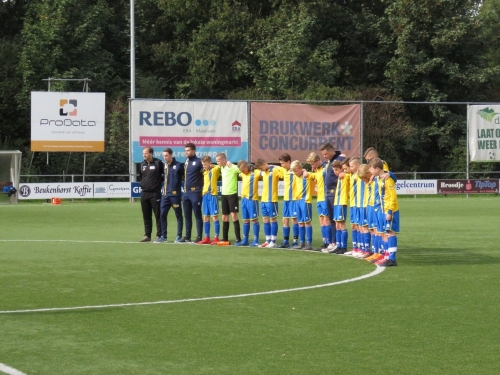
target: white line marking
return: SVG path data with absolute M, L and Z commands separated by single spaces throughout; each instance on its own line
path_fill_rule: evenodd
M 81 243 L 108 243 L 129 244 L 145 244 L 138 241 L 122 241 L 108 240 L 110 241 L 100 240 L 91 241 L 87 240 L 31 240 L 28 239 L 24 240 L 0 240 L 0 242 L 60 242 Z
M 13 368 L 6 365 L 2 363 L 0 363 L 0 372 L 10 375 L 26 375 L 26 374 Z
M 92 309 L 99 309 L 123 307 L 155 305 L 179 303 L 204 301 L 228 299 L 249 297 L 299 291 L 321 288 L 353 282 L 369 278 L 377 275 L 383 272 L 386 268 L 377 266 L 375 270 L 368 274 L 353 278 L 329 283 L 309 286 L 261 292 L 249 293 L 223 296 L 219 296 L 195 298 L 176 300 L 158 301 L 150 302 L 128 303 L 86 306 L 69 307 L 49 308 L 31 309 L 23 310 L 12 310 L 0 311 L 0 314 L 17 314 L 26 313 L 49 312 L 70 311 Z

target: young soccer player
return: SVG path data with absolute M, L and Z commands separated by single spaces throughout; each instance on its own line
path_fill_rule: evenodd
M 345 166 L 345 161 L 343 164 L 344 169 L 347 169 L 351 175 L 350 180 L 349 199 L 351 231 L 352 243 L 352 250 L 345 253 L 345 255 L 351 255 L 354 253 L 358 252 L 361 246 L 361 239 L 359 235 L 358 220 L 358 207 L 357 202 L 358 188 L 360 180 L 357 174 L 357 171 L 361 163 L 360 157 L 354 157 L 347 160 L 347 166 Z
M 276 238 L 278 230 L 277 215 L 278 217 L 278 183 L 279 179 L 283 178 L 284 172 L 283 168 L 271 165 L 270 165 L 260 158 L 255 161 L 255 167 L 261 170 L 261 177 L 263 181 L 263 186 L 261 200 L 261 208 L 266 241 L 259 246 L 262 247 L 267 247 L 272 248 L 276 247 Z
M 336 176 L 339 177 L 334 199 L 334 219 L 336 223 L 336 243 L 337 249 L 332 252 L 335 254 L 344 254 L 347 250 L 348 233 L 345 222 L 346 220 L 349 188 L 350 182 L 350 174 L 346 174 L 342 177 L 338 176 L 343 172 L 342 162 L 336 161 L 331 165 Z
M 300 243 L 290 248 L 292 249 L 313 250 L 312 245 L 313 230 L 311 225 L 312 217 L 311 195 L 312 191 L 311 181 L 313 180 L 313 175 L 310 174 L 306 177 L 303 176 L 304 173 L 302 165 L 297 159 L 291 163 L 291 169 L 295 176 L 292 197 L 297 215 L 297 219 L 299 227 L 299 237 Z
M 213 166 L 211 157 L 207 155 L 202 158 L 204 182 L 202 194 L 203 195 L 202 202 L 202 209 L 204 217 L 204 229 L 206 234 L 205 238 L 196 244 L 212 244 L 217 245 L 219 241 L 220 224 L 219 221 L 218 196 L 218 189 L 217 182 L 221 173 L 220 166 Z M 210 218 L 212 218 L 214 225 L 214 229 L 215 235 L 212 243 L 210 239 Z
M 392 177 L 386 177 L 386 173 L 384 170 L 384 163 L 380 158 L 376 158 L 370 161 L 371 172 L 375 177 L 379 179 L 379 194 L 381 201 L 381 213 L 379 219 L 380 220 L 378 230 L 382 235 L 384 245 L 384 258 L 374 263 L 383 267 L 397 266 L 396 258 L 397 248 L 397 234 L 400 229 L 399 207 L 398 203 L 395 183 Z M 382 176 L 387 178 L 382 179 Z
M 259 247 L 259 234 L 260 230 L 258 196 L 258 182 L 260 179 L 260 170 L 251 171 L 249 163 L 243 160 L 240 160 L 237 165 L 240 171 L 240 176 L 242 180 L 241 189 L 241 212 L 243 220 L 243 238 L 241 242 L 235 243 L 235 246 L 244 246 Z M 253 243 L 249 244 L 250 223 L 252 223 L 254 236 Z
M 321 251 L 326 253 L 335 250 L 334 246 L 330 243 L 331 233 L 330 219 L 328 215 L 328 211 L 326 203 L 324 179 L 326 171 L 325 166 L 321 161 L 319 155 L 313 152 L 307 156 L 306 162 L 310 164 L 312 170 L 311 174 L 316 182 L 317 204 L 317 212 L 319 217 L 319 221 L 321 229 L 323 243 Z
M 284 191 L 283 202 L 283 216 L 282 220 L 284 241 L 278 248 L 290 248 L 289 238 L 290 236 L 290 221 L 292 222 L 293 236 L 294 240 L 291 246 L 296 246 L 299 234 L 299 227 L 295 210 L 293 206 L 292 193 L 293 184 L 295 175 L 291 170 L 291 157 L 288 153 L 284 153 L 279 157 L 279 161 L 283 170 Z
M 373 203 L 370 204 L 372 188 L 370 184 L 374 185 L 371 181 L 372 176 L 368 165 L 363 164 L 358 167 L 357 174 L 358 178 L 357 185 L 357 197 L 358 219 L 358 235 L 361 240 L 358 240 L 359 250 L 350 255 L 359 258 L 369 260 L 369 258 L 372 254 L 372 250 L 370 246 L 370 238 L 371 236 L 369 226 L 370 219 L 368 215 L 373 215 Z M 371 210 L 371 214 L 367 212 Z

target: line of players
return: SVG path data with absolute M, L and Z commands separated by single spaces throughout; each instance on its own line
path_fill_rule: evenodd
M 399 231 L 399 210 L 395 186 L 396 179 L 385 162 L 379 159 L 375 149 L 369 148 L 363 155 L 369 164 L 362 164 L 359 156 L 347 160 L 327 142 L 319 148 L 326 162 L 322 162 L 317 154 L 311 152 L 306 161 L 312 167 L 312 172 L 305 171 L 300 160 L 292 161 L 290 155 L 285 153 L 279 159 L 281 166 L 270 165 L 262 159 L 257 159 L 254 166 L 243 160 L 238 163 L 237 168 L 228 161 L 221 166 L 219 154 L 216 166 L 208 155 L 201 159 L 203 179 L 202 203 L 205 238 L 197 237 L 196 244 L 219 244 L 218 195 L 217 182 L 223 168 L 239 172 L 242 181 L 241 198 L 241 213 L 243 221 L 243 238 L 240 239 L 237 217 L 238 207 L 231 209 L 237 240 L 235 246 L 272 247 L 312 250 L 312 181 L 316 182 L 317 208 L 323 244 L 319 251 L 349 255 L 367 260 L 382 266 L 396 266 L 397 239 L 396 235 Z M 278 180 L 284 180 L 283 215 L 283 241 L 280 246 L 276 243 L 278 232 Z M 347 252 L 348 233 L 346 223 L 348 205 L 349 206 L 353 249 Z M 260 210 L 262 217 L 265 241 L 260 244 Z M 210 240 L 210 218 L 214 224 L 214 241 Z M 258 181 L 264 182 L 259 206 Z M 166 227 L 166 213 L 161 217 L 162 227 Z M 182 220 L 176 211 L 178 224 L 182 232 Z M 227 241 L 228 222 L 224 229 L 225 243 Z M 250 228 L 253 227 L 253 241 L 249 242 Z M 289 240 L 291 231 L 294 241 Z
M 313 231 L 312 226 L 312 209 L 313 181 L 316 181 L 317 197 L 317 208 L 323 243 L 320 251 L 362 258 L 381 266 L 396 266 L 397 239 L 396 235 L 399 231 L 399 210 L 395 186 L 396 177 L 389 171 L 387 164 L 379 159 L 375 149 L 371 148 L 364 153 L 369 164 L 362 164 L 359 157 L 322 162 L 317 154 L 311 152 L 306 161 L 312 167 L 312 172 L 305 171 L 300 160 L 291 161 L 290 155 L 285 153 L 279 159 L 281 166 L 270 165 L 262 159 L 257 159 L 253 167 L 246 161 L 242 160 L 237 164 L 242 182 L 241 197 L 241 211 L 243 222 L 243 240 L 235 242 L 235 246 L 272 247 L 312 250 Z M 198 244 L 210 244 L 210 217 L 214 223 L 216 239 L 219 233 L 217 181 L 220 175 L 220 167 L 213 165 L 210 156 L 205 156 L 202 160 L 204 170 L 203 207 L 205 238 Z M 278 231 L 278 180 L 284 180 L 283 215 L 282 225 L 284 239 L 280 246 L 276 243 Z M 337 187 L 330 192 L 334 194 L 333 210 L 328 211 L 328 201 L 325 191 L 325 179 L 332 170 L 338 180 Z M 346 223 L 348 205 L 350 209 L 350 217 L 353 249 L 347 252 L 348 233 Z M 259 216 L 262 217 L 265 241 L 260 243 L 260 229 Z M 258 181 L 263 181 L 262 192 L 259 206 Z M 250 227 L 253 227 L 253 242 L 249 241 Z M 335 221 L 335 231 L 330 224 L 330 216 Z M 331 144 L 322 145 L 322 151 L 328 149 Z M 291 229 L 294 241 L 290 243 L 290 233 Z

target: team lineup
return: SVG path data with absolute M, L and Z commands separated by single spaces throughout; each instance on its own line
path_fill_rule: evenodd
M 383 267 L 396 266 L 397 236 L 399 229 L 399 208 L 395 184 L 396 178 L 374 148 L 369 148 L 364 152 L 365 165 L 359 157 L 347 158 L 330 143 L 321 144 L 320 152 L 324 160 L 316 153 L 310 153 L 305 161 L 293 160 L 287 152 L 278 157 L 280 166 L 270 164 L 262 159 L 257 159 L 253 165 L 242 159 L 235 165 L 229 161 L 224 153 L 217 154 L 214 165 L 211 156 L 205 156 L 201 159 L 196 156 L 196 146 L 189 142 L 185 146 L 186 160 L 184 164 L 177 162 L 170 147 L 163 150 L 164 162 L 154 157 L 152 147 L 143 148 L 143 161 L 140 168 L 141 186 L 141 204 L 145 233 L 140 242 L 152 241 L 153 213 L 156 221 L 156 236 L 152 242 L 163 243 L 167 241 L 167 215 L 172 208 L 178 224 L 174 243 L 194 243 L 202 245 L 230 245 L 229 238 L 230 219 L 232 221 L 236 241 L 233 245 L 267 248 L 289 248 L 299 250 L 313 250 L 329 253 L 357 257 Z M 316 209 L 321 231 L 322 247 L 313 249 L 313 218 L 312 199 L 316 191 Z M 283 180 L 282 229 L 283 240 L 278 239 L 278 182 Z M 221 193 L 222 233 L 220 233 L 218 180 L 222 180 Z M 348 207 L 351 230 L 352 249 L 348 251 L 348 236 L 347 221 Z M 197 237 L 192 242 L 193 216 L 195 220 Z M 240 207 L 239 196 L 241 200 L 242 231 L 239 222 Z M 258 193 L 259 181 L 263 182 L 260 200 Z M 311 172 L 303 169 L 303 163 L 311 165 Z M 241 178 L 241 194 L 238 196 L 238 178 Z M 261 225 L 258 219 L 262 219 L 263 239 L 261 243 Z M 185 225 L 185 235 L 181 236 Z

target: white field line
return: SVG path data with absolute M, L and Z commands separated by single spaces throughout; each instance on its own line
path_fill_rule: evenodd
M 78 310 L 99 309 L 124 307 L 139 306 L 157 305 L 178 303 L 191 302 L 218 300 L 240 298 L 274 294 L 291 292 L 315 289 L 337 285 L 363 280 L 377 275 L 383 272 L 386 268 L 377 266 L 375 270 L 368 274 L 349 279 L 323 284 L 286 289 L 261 292 L 250 293 L 231 295 L 194 298 L 175 300 L 156 301 L 150 302 L 126 303 L 102 305 L 79 306 L 73 307 L 44 308 L 20 310 L 8 310 L 0 311 L 0 314 L 15 314 L 28 313 L 49 312 L 72 311 Z
M 4 373 L 10 375 L 26 375 L 26 374 L 20 371 L 6 365 L 2 363 L 0 363 L 0 373 Z

